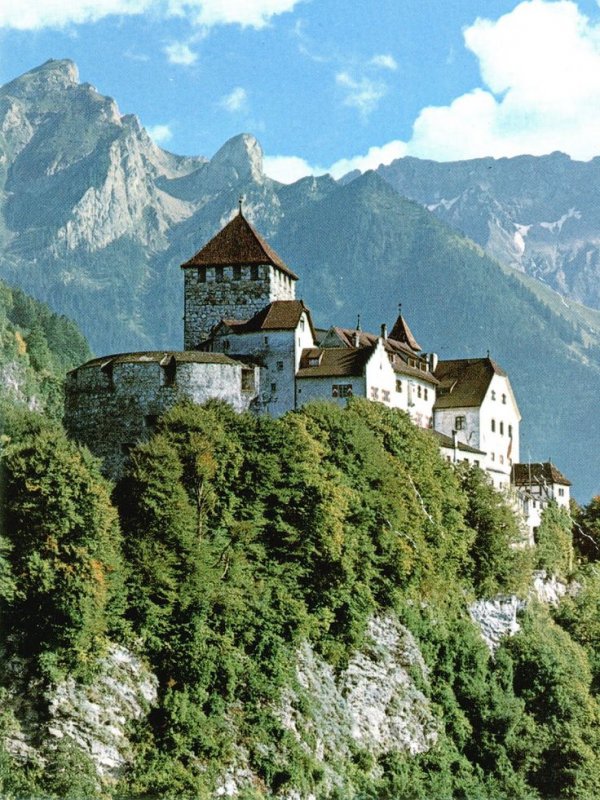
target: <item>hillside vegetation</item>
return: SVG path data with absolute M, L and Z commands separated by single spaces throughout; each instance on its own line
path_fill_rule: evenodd
M 10 408 L 17 406 L 26 406 L 43 412 L 58 419 L 62 416 L 63 397 L 62 388 L 65 372 L 89 357 L 90 353 L 87 343 L 75 324 L 66 318 L 53 312 L 44 304 L 34 300 L 18 289 L 12 288 L 0 281 L 0 418 L 8 413 Z
M 504 642 L 493 658 L 467 612 L 469 601 L 499 593 L 526 593 L 534 567 L 569 576 L 573 563 L 569 520 L 555 509 L 541 528 L 539 551 L 510 547 L 521 538 L 514 516 L 478 471 L 455 470 L 441 459 L 431 435 L 414 427 L 403 413 L 354 399 L 346 410 L 320 403 L 276 420 L 237 415 L 221 404 L 177 406 L 163 418 L 153 438 L 133 451 L 129 470 L 112 495 L 93 458 L 66 439 L 59 427 L 30 414 L 12 421 L 2 453 L 4 538 L 0 563 L 1 610 L 8 635 L 2 656 L 3 711 L 0 722 L 5 739 L 24 721 L 12 698 L 15 662 L 34 689 L 38 728 L 28 738 L 40 758 L 16 758 L 10 747 L 0 758 L 0 790 L 4 798 L 211 797 L 233 775 L 239 797 L 535 800 L 558 797 L 591 800 L 600 794 L 600 658 L 598 643 L 600 583 L 591 563 L 578 575 L 579 593 L 563 603 L 554 621 L 546 608 L 529 603 L 518 634 Z M 57 741 L 44 734 L 44 704 L 67 675 L 93 690 L 98 663 L 110 641 L 121 643 L 146 659 L 159 681 L 155 707 L 129 731 L 133 756 L 118 778 L 98 780 L 90 755 L 64 737 Z M 327 687 L 355 675 L 362 658 L 374 664 L 388 631 L 403 641 L 392 670 L 404 669 L 403 699 L 416 698 L 423 737 L 413 736 L 413 749 L 393 737 L 375 743 L 344 727 Z

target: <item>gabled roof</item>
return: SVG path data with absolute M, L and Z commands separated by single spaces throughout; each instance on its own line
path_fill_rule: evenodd
M 513 464 L 512 471 L 512 481 L 515 486 L 524 486 L 532 484 L 539 485 L 562 484 L 560 485 L 571 486 L 571 482 L 560 472 L 552 462 L 537 462 L 533 463 L 521 463 Z
M 299 278 L 290 270 L 280 257 L 264 240 L 245 218 L 241 211 L 189 260 L 181 265 L 183 269 L 202 266 L 240 266 L 269 264 L 278 268 L 294 280 Z
M 364 375 L 365 367 L 373 353 L 375 347 L 355 348 L 338 347 L 340 348 L 312 348 L 303 350 L 300 363 L 300 367 L 296 375 L 299 378 L 326 377 L 360 377 Z M 321 358 L 319 364 L 315 366 L 309 366 L 309 358 L 313 359 L 317 357 Z
M 390 333 L 389 338 L 402 343 L 406 345 L 415 352 L 420 352 L 422 349 L 413 335 L 408 324 L 400 313 Z
M 251 319 L 242 321 L 230 319 L 224 319 L 217 325 L 217 329 L 226 329 L 224 333 L 242 334 L 270 330 L 295 330 L 299 324 L 302 314 L 305 313 L 314 336 L 314 330 L 310 311 L 301 300 L 281 300 L 273 301 L 259 311 Z
M 447 360 L 439 361 L 434 373 L 435 377 L 440 381 L 434 409 L 449 408 L 476 407 L 481 405 L 494 375 L 507 376 L 500 366 L 489 358 Z

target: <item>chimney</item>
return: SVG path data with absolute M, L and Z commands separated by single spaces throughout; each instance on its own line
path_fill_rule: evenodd
M 381 326 L 381 338 L 384 340 L 388 339 L 387 334 L 387 326 L 384 322 Z
M 355 348 L 359 348 L 360 346 L 360 330 L 356 330 L 354 333 L 353 340 L 353 344 Z
M 458 435 L 457 431 L 453 429 L 452 432 L 453 448 L 454 452 L 453 457 L 454 463 L 458 462 L 459 458 L 458 456 L 459 446 L 458 439 Z

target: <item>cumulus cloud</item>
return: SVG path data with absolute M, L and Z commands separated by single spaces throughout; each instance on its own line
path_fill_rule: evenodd
M 146 127 L 146 130 L 151 139 L 157 144 L 163 144 L 172 139 L 173 134 L 171 128 L 168 124 L 158 124 Z
M 335 79 L 338 86 L 345 90 L 344 105 L 356 108 L 364 118 L 368 117 L 377 106 L 386 93 L 388 87 L 382 82 L 372 80 L 366 77 L 354 78 L 347 72 L 337 72 Z
M 382 164 L 387 165 L 396 159 L 406 155 L 407 147 L 406 143 L 399 140 L 395 140 L 380 146 L 372 146 L 366 154 L 341 159 L 337 161 L 327 170 L 336 180 L 351 171 L 356 170 L 363 172 L 368 170 L 375 169 Z
M 264 171 L 269 177 L 282 183 L 289 184 L 309 175 L 315 175 L 324 174 L 326 170 L 311 165 L 303 158 L 296 156 L 289 156 L 280 155 L 276 156 L 264 156 Z
M 571 0 L 527 0 L 496 20 L 478 19 L 464 31 L 465 45 L 477 56 L 484 86 L 458 97 L 448 105 L 423 109 L 415 122 L 408 153 L 422 157 L 444 160 L 492 155 L 498 157 L 526 153 L 538 155 L 560 149 L 579 159 L 588 159 L 600 153 L 600 26 L 592 23 Z
M 223 24 L 238 24 L 245 27 L 261 28 L 268 24 L 272 17 L 293 10 L 300 0 L 76 0 L 29 0 L 23 1 L 0 3 L 0 28 L 10 28 L 22 30 L 33 30 L 48 27 L 63 27 L 69 25 L 95 22 L 110 15 L 135 15 L 151 11 L 160 15 L 185 17 L 195 24 L 207 27 Z
M 373 56 L 370 62 L 371 65 L 380 68 L 395 71 L 398 69 L 398 65 L 394 57 L 390 54 L 378 54 Z
M 283 183 L 292 183 L 307 175 L 320 175 L 328 173 L 337 179 L 354 170 L 365 171 L 376 168 L 382 164 L 386 165 L 406 154 L 407 143 L 397 140 L 384 145 L 371 147 L 366 154 L 340 159 L 327 168 L 312 165 L 305 159 L 295 156 L 264 156 L 264 170 L 268 176 Z
M 184 42 L 172 42 L 172 43 L 164 47 L 163 51 L 166 55 L 169 63 L 185 66 L 191 66 L 198 60 L 198 54 L 192 50 L 188 44 Z
M 243 87 L 237 86 L 230 93 L 221 98 L 220 105 L 226 110 L 233 113 L 246 109 L 248 96 L 246 91 Z

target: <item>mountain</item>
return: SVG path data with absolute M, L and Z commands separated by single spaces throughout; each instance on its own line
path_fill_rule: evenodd
M 556 152 L 544 157 L 523 156 L 497 159 L 487 158 L 445 163 L 408 158 L 398 159 L 388 166 L 379 166 L 378 171 L 399 193 L 420 203 L 453 228 L 479 244 L 494 258 L 543 281 L 564 296 L 598 309 L 600 305 L 600 157 L 587 162 L 572 161 L 566 154 Z
M 522 454 L 537 459 L 551 457 L 576 484 L 575 495 L 584 498 L 600 489 L 600 433 L 593 414 L 600 391 L 600 312 L 565 300 L 539 281 L 498 262 L 416 202 L 406 201 L 385 177 L 372 173 L 337 184 L 331 177 L 307 178 L 286 187 L 264 175 L 260 144 L 248 133 L 231 138 L 211 159 L 175 156 L 155 146 L 134 116 L 121 116 L 114 101 L 79 83 L 75 66 L 70 61 L 51 61 L 0 88 L 0 275 L 78 321 L 96 353 L 182 345 L 182 280 L 179 267 L 235 213 L 239 196 L 244 195 L 244 213 L 302 278 L 297 292 L 312 307 L 317 325 L 354 324 L 360 312 L 363 326 L 377 330 L 382 321 L 393 322 L 400 301 L 419 342 L 442 357 L 484 356 L 486 350 L 509 371 L 524 418 Z M 559 210 L 559 182 L 547 187 Z

